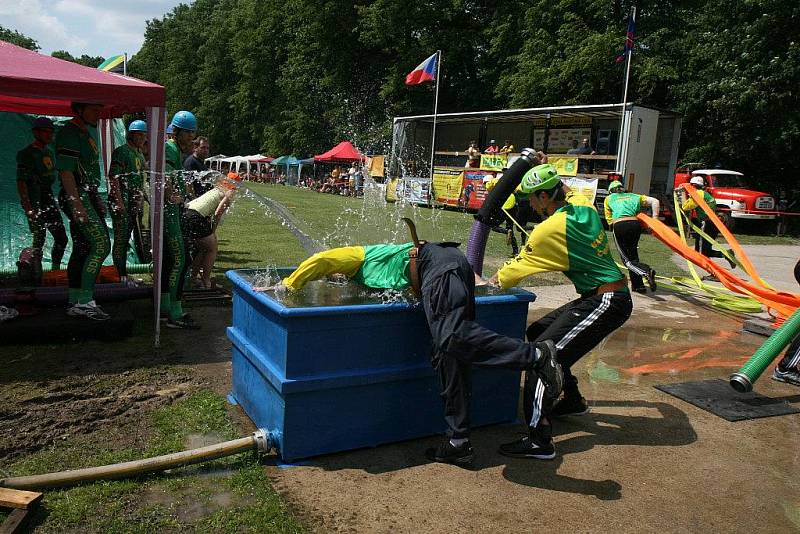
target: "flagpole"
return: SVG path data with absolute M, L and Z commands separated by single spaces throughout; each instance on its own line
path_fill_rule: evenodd
M 628 145 L 627 141 L 629 136 L 628 128 L 629 124 L 626 121 L 626 112 L 630 70 L 631 66 L 631 60 L 633 47 L 631 42 L 631 46 L 627 53 L 627 59 L 623 98 L 622 110 L 621 115 L 620 138 L 618 147 L 617 170 L 622 176 L 624 184 L 625 176 L 625 167 L 619 157 L 624 145 L 624 161 L 626 164 L 628 156 L 627 151 Z M 632 6 L 631 18 L 634 25 L 636 20 L 636 6 Z M 626 30 L 626 42 L 629 37 Z
M 436 125 L 438 110 L 438 102 L 440 78 L 441 56 L 441 50 L 437 50 L 437 65 L 436 78 L 435 101 L 432 131 L 431 151 L 430 170 L 430 178 L 433 180 L 435 147 Z
M 127 76 L 127 53 L 124 53 L 123 73 L 123 75 Z

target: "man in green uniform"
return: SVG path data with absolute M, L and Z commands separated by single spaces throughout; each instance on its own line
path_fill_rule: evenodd
M 627 321 L 632 311 L 632 302 L 625 278 L 612 258 L 607 237 L 598 214 L 592 206 L 571 203 L 556 170 L 551 164 L 537 165 L 522 178 L 522 189 L 531 193 L 531 200 L 545 220 L 534 229 L 521 253 L 515 258 L 506 262 L 488 282 L 506 288 L 516 286 L 524 277 L 543 272 L 563 272 L 571 281 L 580 297 L 535 321 L 527 328 L 527 340 L 534 342 L 552 340 L 557 348 L 559 361 L 564 372 L 564 396 L 552 407 L 538 398 L 525 402 L 528 436 L 500 447 L 500 454 L 515 457 L 549 459 L 555 456 L 550 418 L 554 416 L 579 415 L 587 413 L 589 409 L 578 388 L 578 380 L 571 371 L 573 365 L 612 332 Z M 532 390 L 526 386 L 526 394 Z
M 93 292 L 95 281 L 102 265 L 110 250 L 110 241 L 105 221 L 106 207 L 98 192 L 101 176 L 96 127 L 103 105 L 97 104 L 73 102 L 71 106 L 75 116 L 56 136 L 56 165 L 62 184 L 60 204 L 70 221 L 70 232 L 72 239 L 72 251 L 68 264 L 69 294 L 69 315 L 98 320 L 106 320 L 110 318 L 94 301 Z
M 62 220 L 60 211 L 53 194 L 52 186 L 56 178 L 55 155 L 50 145 L 53 140 L 54 124 L 47 117 L 39 117 L 34 121 L 32 130 L 34 137 L 33 143 L 17 153 L 17 186 L 22 206 L 29 223 L 29 227 L 33 235 L 34 275 L 38 283 L 41 281 L 43 248 L 46 240 L 46 231 L 50 232 L 54 241 L 51 253 L 52 270 L 59 269 L 67 243 L 66 231 Z
M 119 275 L 123 282 L 127 282 L 127 272 L 126 268 L 129 242 L 131 233 L 133 233 L 140 262 L 144 259 L 143 243 L 141 233 L 141 218 L 143 210 L 145 175 L 145 160 L 142 150 L 147 134 L 147 124 L 141 120 L 135 120 L 128 126 L 127 142 L 115 149 L 112 155 L 109 172 L 109 198 L 111 205 L 114 233 L 112 256 Z
M 336 273 L 344 275 L 372 288 L 401 289 L 411 287 L 420 298 L 428 322 L 433 344 L 431 363 L 439 377 L 448 437 L 438 447 L 427 450 L 425 455 L 432 461 L 462 465 L 469 465 L 474 460 L 474 451 L 470 441 L 471 365 L 526 371 L 533 379 L 528 383 L 537 390 L 529 392 L 528 398 L 550 403 L 557 398 L 561 390 L 563 378 L 552 342 L 546 341 L 531 343 L 500 335 L 478 324 L 475 319 L 475 276 L 466 258 L 455 243 L 429 243 L 417 240 L 414 230 L 414 243 L 342 247 L 318 253 L 306 260 L 289 276 L 278 287 L 296 291 L 310 281 Z M 255 288 L 259 290 L 276 288 Z
M 161 308 L 167 316 L 167 328 L 197 328 L 190 315 L 183 312 L 181 299 L 189 261 L 186 243 L 182 233 L 181 222 L 184 202 L 186 198 L 186 185 L 183 173 L 183 160 L 182 153 L 190 153 L 197 126 L 196 117 L 189 111 L 177 111 L 170 124 L 173 131 L 172 138 L 165 143 L 166 177 L 164 215 L 164 234 L 162 267 Z
M 632 290 L 643 294 L 647 292 L 643 282 L 643 277 L 647 278 L 651 291 L 655 291 L 657 286 L 655 278 L 656 272 L 648 265 L 639 260 L 638 245 L 642 231 L 642 226 L 636 217 L 645 207 L 650 207 L 653 219 L 658 217 L 659 203 L 657 199 L 650 197 L 624 191 L 621 181 L 616 180 L 610 183 L 608 189 L 610 193 L 604 200 L 604 209 L 605 217 L 609 227 L 613 229 L 613 236 L 623 263 L 630 272 Z

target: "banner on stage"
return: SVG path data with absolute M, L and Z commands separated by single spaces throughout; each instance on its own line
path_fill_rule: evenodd
M 562 182 L 569 186 L 575 195 L 579 195 L 585 199 L 587 203 L 587 205 L 594 206 L 596 196 L 598 181 L 597 179 L 593 179 L 589 180 L 581 178 L 562 178 Z
M 430 205 L 431 194 L 430 194 L 431 180 L 427 178 L 415 177 L 406 177 L 397 182 L 396 191 L 396 195 L 398 199 L 402 199 L 413 204 L 419 204 Z
M 462 177 L 463 171 L 459 169 L 455 169 L 435 168 L 432 182 L 433 192 L 436 203 L 454 206 L 458 206 L 461 195 L 462 187 Z
M 560 156 L 548 156 L 548 163 L 552 164 L 556 167 L 557 171 L 560 176 L 576 176 L 578 169 L 578 157 Z
M 463 173 L 463 182 L 461 194 L 459 201 L 460 207 L 477 210 L 481 207 L 487 195 L 487 191 L 484 185 L 485 181 L 490 179 L 494 176 L 491 173 L 477 170 L 471 171 L 466 169 Z
M 495 171 L 501 172 L 508 164 L 508 156 L 504 154 L 482 154 L 480 160 L 480 170 Z

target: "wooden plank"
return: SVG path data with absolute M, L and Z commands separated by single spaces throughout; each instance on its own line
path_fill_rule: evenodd
M 31 510 L 15 509 L 9 515 L 6 519 L 0 526 L 0 534 L 15 534 L 22 532 Z
M 42 493 L 4 488 L 0 487 L 0 507 L 20 509 L 28 509 L 42 498 Z

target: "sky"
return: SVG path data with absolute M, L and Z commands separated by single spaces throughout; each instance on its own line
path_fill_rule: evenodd
M 150 19 L 160 18 L 181 3 L 191 3 L 190 0 L 126 0 L 0 0 L 0 25 L 19 32 L 38 41 L 41 48 L 40 52 L 48 55 L 56 50 L 66 50 L 74 56 L 86 55 L 107 57 L 127 52 L 130 57 L 140 49 L 144 39 L 145 22 Z

